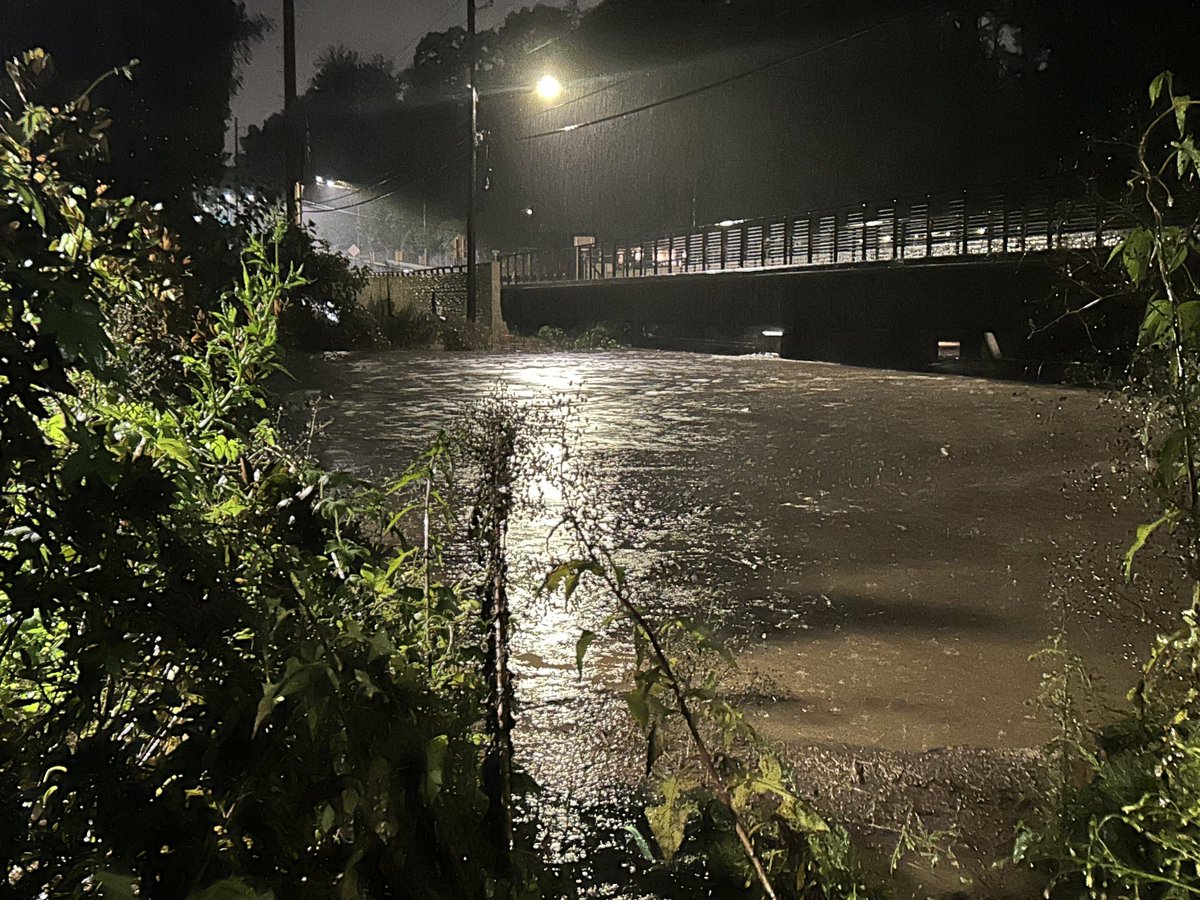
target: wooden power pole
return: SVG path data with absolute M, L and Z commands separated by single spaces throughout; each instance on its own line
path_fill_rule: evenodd
M 297 111 L 296 41 L 295 22 L 295 0 L 283 0 L 284 77 L 285 85 L 284 108 L 285 130 L 285 171 L 287 216 L 289 223 L 297 227 L 302 227 L 302 173 L 303 157 Z
M 477 252 L 476 233 L 476 214 L 478 171 L 478 92 L 476 83 L 477 71 L 476 26 L 476 0 L 467 0 L 467 34 L 466 38 L 467 66 L 467 80 L 469 91 L 469 108 L 470 130 L 468 187 L 466 225 L 467 292 L 466 313 L 468 321 L 476 321 L 478 317 L 478 300 L 475 265 Z

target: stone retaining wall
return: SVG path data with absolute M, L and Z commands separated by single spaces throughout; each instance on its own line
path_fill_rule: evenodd
M 386 326 L 388 318 L 404 315 L 426 318 L 433 327 L 466 325 L 467 277 L 465 267 L 401 274 L 372 275 L 358 300 L 382 326 Z M 487 263 L 476 266 L 478 293 L 478 327 L 494 339 L 507 334 L 501 310 L 500 291 L 500 268 L 498 263 Z

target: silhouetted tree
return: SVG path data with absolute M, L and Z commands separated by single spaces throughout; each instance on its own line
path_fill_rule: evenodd
M 309 85 L 307 97 L 313 111 L 338 114 L 367 115 L 387 110 L 398 103 L 404 90 L 404 81 L 395 71 L 394 63 L 378 54 L 368 59 L 356 51 L 341 46 L 329 47 L 317 60 L 317 69 Z
M 239 68 L 253 44 L 269 26 L 265 19 L 250 16 L 240 0 L 87 0 L 56 4 L 41 0 L 4 0 L 0 36 L 0 51 L 6 59 L 37 45 L 52 53 L 63 83 L 64 98 L 92 80 L 98 72 L 138 60 L 132 84 L 116 78 L 102 85 L 97 100 L 113 111 L 114 124 L 109 133 L 110 158 L 105 176 L 120 189 L 150 200 L 189 202 L 193 189 L 218 182 L 224 173 L 226 124 L 230 114 L 230 98 L 240 85 Z

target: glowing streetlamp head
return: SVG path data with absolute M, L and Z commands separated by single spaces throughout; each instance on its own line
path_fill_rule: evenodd
M 553 75 L 547 74 L 540 79 L 537 84 L 537 92 L 539 97 L 546 101 L 551 101 L 557 98 L 560 94 L 562 90 L 561 84 Z

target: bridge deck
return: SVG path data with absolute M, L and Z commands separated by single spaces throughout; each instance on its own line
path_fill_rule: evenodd
M 1008 193 L 970 194 L 889 203 L 750 220 L 729 220 L 689 231 L 646 239 L 591 243 L 571 248 L 523 251 L 500 256 L 501 278 L 504 284 L 582 282 L 747 270 L 756 271 L 906 262 L 945 262 L 964 259 L 1110 247 L 1119 241 L 1123 230 L 1106 217 L 1103 203 L 1067 199 L 1047 187 L 1030 199 L 1015 201 Z

